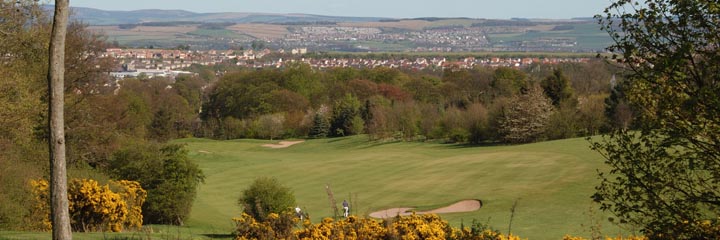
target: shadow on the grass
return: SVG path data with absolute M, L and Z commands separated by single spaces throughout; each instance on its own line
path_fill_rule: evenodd
M 235 236 L 232 234 L 201 234 L 204 236 L 213 239 L 231 239 Z

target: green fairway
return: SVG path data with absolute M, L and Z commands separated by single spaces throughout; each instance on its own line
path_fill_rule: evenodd
M 464 199 L 481 199 L 485 205 L 477 212 L 448 214 L 441 215 L 456 226 L 477 219 L 503 231 L 507 231 L 513 201 L 518 200 L 512 231 L 529 239 L 560 239 L 565 234 L 589 236 L 591 219 L 608 219 L 596 213 L 591 215 L 591 195 L 596 184 L 596 169 L 603 168 L 601 157 L 588 148 L 588 142 L 582 138 L 514 146 L 470 147 L 457 145 L 422 143 L 384 143 L 369 141 L 363 136 L 336 139 L 312 140 L 284 149 L 271 149 L 260 146 L 269 141 L 249 140 L 219 141 L 200 139 L 183 139 L 175 142 L 187 144 L 191 157 L 199 163 L 207 176 L 206 183 L 200 187 L 188 227 L 218 232 L 233 230 L 231 218 L 240 214 L 241 209 L 236 203 L 240 192 L 258 176 L 272 176 L 293 189 L 299 205 L 310 214 L 314 221 L 332 215 L 324 185 L 330 184 L 338 203 L 352 195 L 357 197 L 353 212 L 362 215 L 386 208 L 436 206 Z M 603 234 L 616 234 L 615 228 L 608 223 L 603 223 Z
M 356 204 L 351 206 L 353 214 L 366 215 L 372 211 L 398 207 L 417 207 L 421 210 L 440 207 L 465 199 L 481 199 L 484 205 L 478 212 L 444 214 L 440 215 L 456 227 L 462 222 L 468 225 L 474 218 L 505 233 L 508 228 L 513 202 L 518 201 L 512 226 L 512 232 L 528 239 L 561 239 L 564 234 L 589 237 L 592 223 L 600 221 L 603 235 L 610 236 L 618 234 L 619 230 L 605 220 L 608 216 L 599 213 L 590 198 L 596 184 L 596 169 L 604 168 L 602 157 L 588 148 L 589 143 L 584 139 L 573 139 L 512 146 L 470 146 L 447 144 L 404 142 L 386 143 L 367 140 L 364 136 L 342 138 L 311 140 L 284 149 L 273 149 L 260 146 L 272 141 L 250 140 L 219 141 L 203 139 L 181 139 L 173 142 L 186 144 L 191 158 L 197 162 L 206 174 L 205 184 L 201 185 L 190 218 L 184 227 L 152 226 L 154 234 L 140 233 L 127 233 L 122 235 L 76 234 L 77 239 L 112 238 L 170 238 L 187 239 L 229 239 L 233 228 L 232 218 L 240 215 L 242 209 L 236 204 L 240 194 L 255 178 L 262 176 L 276 177 L 285 185 L 293 189 L 299 206 L 309 213 L 314 223 L 324 217 L 332 216 L 325 189 L 326 183 L 331 186 L 338 204 L 352 195 Z M 50 234 L 14 233 L 0 233 L 0 238 L 23 239 L 47 238 Z

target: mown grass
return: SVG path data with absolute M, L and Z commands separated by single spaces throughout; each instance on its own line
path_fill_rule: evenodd
M 503 231 L 507 231 L 513 203 L 518 200 L 512 227 L 513 233 L 529 239 L 560 239 L 566 234 L 590 237 L 590 222 L 602 222 L 603 235 L 616 235 L 620 231 L 605 220 L 608 216 L 598 213 L 590 198 L 597 183 L 596 170 L 605 168 L 602 158 L 588 148 L 589 143 L 584 139 L 573 139 L 512 146 L 478 146 L 409 142 L 386 142 L 370 141 L 365 136 L 312 140 L 284 149 L 271 149 L 260 146 L 271 141 L 251 140 L 218 141 L 203 139 L 181 139 L 174 142 L 186 144 L 191 156 L 201 167 L 206 175 L 205 184 L 201 185 L 190 217 L 178 236 L 191 236 L 196 239 L 228 238 L 233 229 L 231 218 L 240 215 L 241 209 L 237 202 L 241 192 L 256 178 L 262 176 L 275 177 L 294 191 L 299 206 L 310 215 L 313 222 L 332 215 L 324 186 L 330 185 L 338 204 L 353 195 L 352 213 L 366 215 L 373 211 L 396 207 L 439 207 L 465 199 L 481 199 L 484 205 L 479 211 L 440 215 L 458 228 L 462 222 L 467 225 L 474 219 Z M 87 236 L 102 236 L 79 234 L 77 239 Z M 17 236 L 11 235 L 12 239 L 28 239 Z
M 478 147 L 442 144 L 405 142 L 388 143 L 369 141 L 365 136 L 333 139 L 313 140 L 284 149 L 270 149 L 259 146 L 268 141 L 248 140 L 218 141 L 199 139 L 185 139 L 176 141 L 188 145 L 191 157 L 199 163 L 207 175 L 206 184 L 200 187 L 188 226 L 232 230 L 231 218 L 240 214 L 241 209 L 236 203 L 241 191 L 254 179 L 261 176 L 272 176 L 293 189 L 299 205 L 316 221 L 332 215 L 325 190 L 326 183 L 331 186 L 338 203 L 355 195 L 353 212 L 362 215 L 386 208 L 416 206 L 434 206 L 466 199 L 481 199 L 485 205 L 481 210 L 469 213 L 446 214 L 442 216 L 456 226 L 477 219 L 497 228 L 506 230 L 510 219 L 510 209 L 514 201 L 518 201 L 512 228 L 514 232 L 530 239 L 559 239 L 565 234 L 589 236 L 591 217 L 594 221 L 607 218 L 603 216 L 590 216 L 590 209 L 596 207 L 589 200 L 596 184 L 596 169 L 604 168 L 601 157 L 588 148 L 589 143 L 582 138 L 514 146 L 500 146 Z M 613 235 L 615 228 L 606 223 L 603 228 Z

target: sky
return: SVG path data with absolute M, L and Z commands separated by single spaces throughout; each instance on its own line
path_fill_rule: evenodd
M 301 13 L 335 16 L 378 17 L 401 18 L 428 17 L 460 17 L 497 19 L 520 18 L 539 18 L 566 19 L 576 17 L 591 17 L 602 12 L 605 7 L 611 4 L 611 0 L 119 0 L 71 0 L 70 4 L 74 7 L 87 7 L 108 10 L 130 10 L 149 9 L 184 10 L 201 13 L 218 12 L 292 13 Z

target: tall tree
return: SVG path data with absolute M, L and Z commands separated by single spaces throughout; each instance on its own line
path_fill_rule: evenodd
M 351 94 L 346 94 L 344 98 L 336 101 L 333 109 L 333 114 L 331 124 L 331 133 L 335 136 L 340 136 L 360 134 L 363 133 L 354 131 L 363 128 L 360 126 L 353 126 L 356 124 L 362 123 L 361 121 L 353 120 L 360 115 L 361 104 L 355 96 Z
M 511 96 L 516 95 L 527 90 L 528 84 L 527 79 L 527 75 L 523 72 L 519 70 L 507 67 L 501 67 L 496 69 L 493 75 L 493 79 L 491 85 L 495 92 L 495 96 Z
M 512 97 L 506 109 L 503 110 L 503 116 L 500 121 L 500 130 L 503 135 L 503 141 L 511 143 L 526 143 L 538 140 L 546 130 L 550 118 L 553 114 L 554 109 L 549 99 L 544 95 L 539 87 L 531 87 L 526 94 L 517 95 Z
M 603 141 L 594 144 L 594 148 L 604 155 L 611 170 L 600 175 L 601 181 L 593 198 L 602 208 L 616 214 L 620 221 L 640 227 L 644 233 L 652 239 L 719 239 L 718 218 L 720 214 L 720 143 L 720 67 L 720 2 L 707 0 L 686 1 L 664 0 L 645 0 L 643 4 L 630 0 L 617 0 L 606 9 L 604 16 L 598 16 L 603 27 L 616 42 L 608 49 L 623 56 L 621 60 L 629 70 L 629 74 L 623 84 L 626 101 L 636 110 L 639 131 L 617 130 Z
M 49 61 L 48 79 L 49 99 L 49 120 L 50 136 L 49 140 L 51 169 L 51 199 L 52 231 L 53 239 L 72 239 L 69 214 L 69 204 L 67 192 L 67 171 L 65 155 L 64 106 L 65 41 L 68 23 L 69 7 L 69 0 L 56 0 L 51 39 L 49 50 L 50 54 Z
M 555 69 L 551 75 L 545 78 L 541 81 L 541 85 L 543 89 L 545 94 L 550 98 L 554 106 L 559 106 L 561 102 L 571 99 L 573 94 L 573 90 L 569 84 L 569 80 L 563 73 L 561 69 Z

